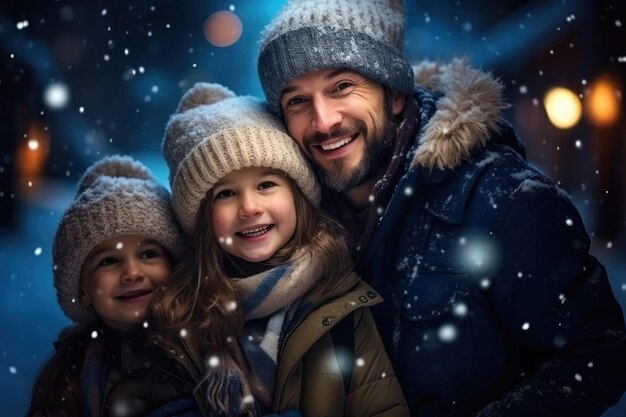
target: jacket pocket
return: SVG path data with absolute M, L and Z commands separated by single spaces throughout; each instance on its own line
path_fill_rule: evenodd
M 450 313 L 452 309 L 458 306 L 469 293 L 466 281 L 469 277 L 465 274 L 445 274 L 432 273 L 418 275 L 406 288 L 398 288 L 397 290 L 402 292 L 400 309 L 403 318 L 409 321 L 414 322 L 431 321 L 442 317 Z
M 425 392 L 432 390 L 439 395 L 446 395 L 462 396 L 455 387 L 469 387 L 477 376 L 480 356 L 476 348 L 474 326 L 470 300 L 471 293 L 467 275 L 451 273 L 430 273 L 417 276 L 408 286 L 401 290 L 402 295 L 398 313 L 400 320 L 398 326 L 396 358 L 401 358 L 403 369 L 398 372 L 404 375 L 404 384 L 411 378 L 416 388 Z

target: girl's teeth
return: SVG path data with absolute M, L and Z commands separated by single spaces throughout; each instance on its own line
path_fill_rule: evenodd
M 351 142 L 352 138 L 353 137 L 347 137 L 337 142 L 329 144 L 321 145 L 321 146 L 324 151 L 333 150 L 345 145 L 350 142 Z
M 267 226 L 263 226 L 265 227 L 261 227 L 254 229 L 242 231 L 240 233 L 245 236 L 247 236 L 254 237 L 259 236 L 265 232 L 268 228 Z

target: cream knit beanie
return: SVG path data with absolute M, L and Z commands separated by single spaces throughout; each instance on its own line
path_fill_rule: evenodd
M 411 93 L 415 90 L 412 69 L 402 52 L 406 20 L 403 0 L 289 0 L 266 27 L 261 35 L 258 72 L 269 106 L 274 113 L 280 114 L 280 96 L 287 83 L 300 75 L 326 68 L 348 68 L 367 76 L 398 92 Z
M 172 211 L 169 192 L 160 185 L 145 166 L 129 157 L 116 155 L 104 158 L 88 168 L 79 182 L 75 199 L 60 221 L 53 244 L 53 263 L 54 283 L 59 304 L 67 316 L 76 322 L 87 322 L 97 319 L 96 313 L 80 304 L 80 276 L 83 263 L 92 249 L 103 241 L 116 236 L 125 235 L 141 235 L 155 240 L 168 250 L 172 257 L 177 258 L 182 250 L 183 238 Z
M 321 190 L 310 167 L 293 139 L 288 136 L 281 121 L 271 114 L 263 102 L 248 96 L 236 96 L 233 92 L 218 84 L 198 83 L 183 96 L 176 112 L 169 120 L 163 141 L 162 150 L 169 167 L 174 209 L 183 228 L 188 233 L 192 233 L 201 202 L 216 182 L 230 172 L 246 167 L 267 167 L 281 170 L 294 180 L 305 197 L 315 206 L 319 205 Z

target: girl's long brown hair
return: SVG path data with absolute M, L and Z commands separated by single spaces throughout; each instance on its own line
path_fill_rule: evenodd
M 203 346 L 212 351 L 222 351 L 242 330 L 244 319 L 237 294 L 225 270 L 228 255 L 217 244 L 213 231 L 212 219 L 213 197 L 211 189 L 201 203 L 196 220 L 196 228 L 189 248 L 173 274 L 172 281 L 152 296 L 152 319 L 158 331 L 166 335 L 177 337 L 182 329 L 196 331 Z M 343 229 L 338 223 L 322 214 L 309 203 L 291 178 L 287 177 L 294 198 L 297 220 L 294 235 L 273 257 L 266 261 L 268 265 L 278 265 L 291 259 L 298 248 L 309 248 L 313 259 L 321 268 L 321 276 L 316 287 L 306 296 L 313 301 L 321 300 L 337 286 L 342 278 L 350 272 L 353 266 L 351 252 Z
M 46 363 L 42 368 L 34 383 L 29 410 L 25 416 L 30 417 L 34 416 L 41 417 L 55 416 L 64 417 L 78 416 L 83 414 L 82 402 L 80 398 L 79 379 L 86 348 L 89 337 L 80 337 L 72 342 L 63 344 Z

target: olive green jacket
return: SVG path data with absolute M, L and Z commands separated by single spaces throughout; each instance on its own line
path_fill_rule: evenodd
M 343 279 L 346 286 L 353 285 L 350 290 L 325 301 L 310 313 L 285 340 L 283 353 L 279 357 L 278 370 L 272 408 L 276 413 L 296 408 L 306 417 L 337 416 L 386 416 L 408 416 L 409 412 L 399 384 L 383 346 L 369 307 L 382 302 L 382 298 L 366 283 L 359 280 L 355 273 Z M 334 350 L 335 342 L 329 331 L 342 320 L 346 319 L 351 313 L 353 315 L 354 339 L 354 363 L 349 385 L 346 390 L 343 376 L 337 362 L 340 357 Z
M 272 407 L 273 412 L 280 413 L 289 410 L 297 410 L 305 417 L 347 416 L 361 417 L 376 416 L 384 417 L 409 416 L 409 412 L 399 384 L 383 346 L 369 307 L 382 302 L 382 298 L 355 274 L 349 274 L 331 296 L 316 304 L 311 312 L 285 337 L 279 350 L 277 375 Z M 193 338 L 185 337 L 178 346 L 170 341 L 159 340 L 158 344 L 185 368 L 198 387 L 193 393 L 204 415 L 209 415 L 204 399 L 205 390 L 201 385 L 204 369 L 199 348 Z M 335 342 L 331 334 L 331 329 L 351 314 L 354 329 L 353 342 L 354 349 L 349 386 L 345 387 L 342 369 L 338 363 L 341 357 L 335 350 Z

